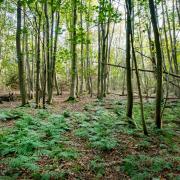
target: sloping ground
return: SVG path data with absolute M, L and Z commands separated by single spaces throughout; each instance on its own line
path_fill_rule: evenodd
M 137 129 L 131 129 L 126 122 L 125 113 L 125 106 L 126 104 L 124 100 L 117 101 L 116 98 L 111 96 L 102 101 L 97 101 L 95 98 L 90 101 L 86 98 L 81 101 L 72 104 L 67 102 L 61 97 L 55 101 L 55 105 L 46 110 L 30 108 L 1 109 L 0 114 L 1 123 L 0 130 L 0 179 L 139 179 L 150 179 L 154 178 L 169 179 L 180 179 L 180 151 L 179 131 L 180 103 L 168 103 L 163 120 L 164 126 L 163 130 L 155 130 L 154 125 L 153 115 L 154 109 L 154 103 L 145 103 L 145 116 L 149 132 L 148 138 L 142 134 L 139 107 L 138 103 L 134 107 L 134 120 L 137 125 Z M 8 117 L 14 116 L 19 119 L 7 121 Z M 60 111 L 57 107 L 63 107 Z

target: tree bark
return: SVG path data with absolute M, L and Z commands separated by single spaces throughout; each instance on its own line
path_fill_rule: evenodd
M 127 107 L 127 117 L 131 119 L 132 119 L 133 100 L 132 81 L 131 83 L 131 61 L 130 63 L 131 57 L 130 53 L 131 49 L 130 42 L 131 26 L 131 0 L 126 0 L 127 17 L 126 35 L 126 73 L 127 89 L 127 94 L 128 98 Z
M 51 68 L 50 72 L 51 71 L 50 75 L 51 74 L 50 78 L 51 80 L 51 86 L 49 90 L 48 97 L 48 103 L 50 104 L 52 103 L 53 89 L 54 85 L 53 87 L 54 84 L 53 84 L 55 73 L 56 56 L 57 49 L 58 33 L 60 17 L 59 12 L 57 12 L 56 15 L 56 20 L 55 35 L 53 49 L 51 53 L 52 53 L 52 58 L 51 65 L 50 69 Z
M 82 8 L 83 4 L 83 0 L 81 0 L 81 4 L 80 19 L 81 33 L 81 71 L 80 75 L 81 73 L 80 78 L 80 82 L 81 80 L 80 87 L 80 94 L 84 93 L 83 92 L 84 80 L 84 56 L 83 58 L 84 44 L 83 45 L 84 41 L 83 34 L 84 36 L 83 31 L 83 12 Z
M 21 99 L 22 106 L 23 106 L 27 103 L 27 99 L 25 83 L 25 76 L 24 63 L 24 59 L 22 58 L 21 45 L 21 8 L 22 10 L 21 2 L 22 1 L 18 0 L 17 5 L 17 23 L 16 40 L 16 47 L 18 63 L 18 68 L 19 72 L 18 70 L 19 76 L 19 85 L 20 89 Z
M 48 4 L 47 0 L 46 1 L 44 7 L 44 11 L 46 22 L 46 26 L 45 30 L 46 34 L 46 47 L 45 45 L 46 50 L 47 68 L 47 91 L 49 95 L 50 92 L 51 84 L 51 80 L 50 76 L 51 78 L 50 70 L 51 66 L 50 65 L 50 49 L 49 34 L 49 23 L 48 8 Z
M 151 16 L 151 20 L 153 27 L 155 42 L 156 49 L 157 65 L 157 83 L 156 100 L 156 118 L 155 116 L 156 124 L 157 128 L 161 129 L 161 107 L 162 89 L 162 59 L 161 48 L 160 44 L 159 31 L 157 25 L 157 20 L 155 14 L 155 9 L 154 0 L 149 0 L 149 7 Z
M 138 90 L 140 101 L 140 105 L 141 115 L 143 130 L 145 135 L 148 135 L 148 133 L 145 120 L 144 115 L 144 108 L 142 95 L 141 88 L 140 78 L 139 76 L 138 67 L 137 63 L 136 56 L 134 48 L 134 42 L 132 30 L 131 28 L 131 38 L 132 54 L 134 62 L 135 70 L 137 81 Z
M 37 32 L 38 30 L 37 35 L 37 42 L 36 45 L 37 43 L 36 51 L 37 49 L 36 56 L 36 108 L 39 108 L 40 106 L 40 36 L 41 20 L 41 16 L 39 16 L 37 26 Z
M 75 98 L 75 94 L 76 88 L 75 90 L 76 82 L 75 84 L 76 79 L 77 71 L 76 52 L 76 31 L 77 15 L 77 0 L 72 0 L 72 37 L 71 42 L 72 50 L 71 48 L 72 54 L 71 71 L 71 82 L 70 93 L 69 100 L 75 100 L 76 96 Z

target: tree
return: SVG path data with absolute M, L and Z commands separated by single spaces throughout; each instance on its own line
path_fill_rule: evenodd
M 131 119 L 132 119 L 133 100 L 132 84 L 131 79 L 131 61 L 130 63 L 131 57 L 131 53 L 130 55 L 131 49 L 130 37 L 131 33 L 131 11 L 132 9 L 131 4 L 131 0 L 126 0 L 127 19 L 126 30 L 126 71 L 127 87 L 127 101 L 128 99 L 127 106 L 127 117 Z
M 36 10 L 38 17 L 37 19 L 35 16 L 36 27 L 37 31 L 36 38 L 36 108 L 39 108 L 40 106 L 40 98 L 41 94 L 40 89 L 40 50 L 41 52 L 40 45 L 40 40 L 41 36 L 40 38 L 41 26 L 41 22 L 42 16 L 41 11 L 40 13 L 38 9 L 38 5 L 36 2 Z
M 138 89 L 139 96 L 140 102 L 140 107 L 141 115 L 143 130 L 145 135 L 148 135 L 148 133 L 145 121 L 144 114 L 144 108 L 142 95 L 141 88 L 140 78 L 139 76 L 138 67 L 137 63 L 135 50 L 134 47 L 134 35 L 132 31 L 132 29 L 130 29 L 131 34 L 131 38 L 132 54 L 134 62 L 136 76 Z
M 24 59 L 22 58 L 21 45 L 21 26 L 22 14 L 21 16 L 22 9 L 21 11 L 22 7 L 21 0 L 18 0 L 17 5 L 17 25 L 16 40 L 16 44 L 17 58 L 18 62 L 19 76 L 19 85 L 20 89 L 21 99 L 22 106 L 25 106 L 23 105 L 27 104 L 27 99 L 25 83 L 25 76 L 24 63 Z
M 83 57 L 84 44 L 83 39 L 84 41 L 83 34 L 84 36 L 83 31 L 83 0 L 81 0 L 80 16 L 80 23 L 81 37 L 81 66 L 80 79 L 81 83 L 80 81 L 80 94 L 84 93 L 83 92 L 84 80 L 84 55 Z
M 156 98 L 156 118 L 155 116 L 156 124 L 157 128 L 161 128 L 161 107 L 162 89 L 162 59 L 161 48 L 159 36 L 159 31 L 157 25 L 157 19 L 156 15 L 155 10 L 154 0 L 149 0 L 149 7 L 151 16 L 151 20 L 153 28 L 155 41 L 156 52 L 157 64 L 156 73 L 157 71 L 157 81 Z
M 74 91 L 76 90 L 75 87 L 76 77 L 77 73 L 77 69 L 76 54 L 76 31 L 77 15 L 77 4 L 76 0 L 72 0 L 72 31 L 71 48 L 72 54 L 71 71 L 71 82 L 70 93 L 69 100 L 75 100 L 76 97 L 75 96 L 76 92 Z

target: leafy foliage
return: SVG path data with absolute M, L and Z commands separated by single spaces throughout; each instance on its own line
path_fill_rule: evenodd
M 114 148 L 117 146 L 117 141 L 114 136 L 115 128 L 115 121 L 117 120 L 115 116 L 107 111 L 103 110 L 98 110 L 93 117 L 93 121 L 89 121 L 87 118 L 86 121 L 82 121 L 80 125 L 80 128 L 75 131 L 75 134 L 80 137 L 88 139 L 91 147 L 99 149 L 104 151 L 113 149 Z
M 0 137 L 1 146 L 0 147 L 0 155 L 8 157 L 4 163 L 14 170 L 18 170 L 24 168 L 29 171 L 38 172 L 40 169 L 38 162 L 41 158 L 41 156 L 48 156 L 49 158 L 66 160 L 75 159 L 79 156 L 75 149 L 69 149 L 64 147 L 67 138 L 63 137 L 63 133 L 64 133 L 70 129 L 69 126 L 65 120 L 64 116 L 60 115 L 56 115 L 54 114 L 50 115 L 47 112 L 38 110 L 36 117 L 34 117 L 28 114 L 24 113 L 20 119 L 15 123 L 15 127 L 4 132 Z
M 41 110 L 37 109 L 32 112 L 32 108 L 17 108 L 13 110 L 1 110 L 0 113 L 6 116 L 13 116 L 17 115 L 19 119 L 15 120 L 13 128 L 3 128 L 0 134 L 0 154 L 2 158 L 0 162 L 5 169 L 3 171 L 3 178 L 7 176 L 7 180 L 10 176 L 15 179 L 21 176 L 22 173 L 26 172 L 28 178 L 37 179 L 66 179 L 74 173 L 77 174 L 86 173 L 87 170 L 97 178 L 105 176 L 108 168 L 105 163 L 110 154 L 116 154 L 115 158 L 121 154 L 126 155 L 120 167 L 120 173 L 126 173 L 132 179 L 146 179 L 157 178 L 163 174 L 163 177 L 173 179 L 179 170 L 179 155 L 176 132 L 173 128 L 177 128 L 178 124 L 174 126 L 169 125 L 161 130 L 154 128 L 152 120 L 148 119 L 149 125 L 151 127 L 150 136 L 146 137 L 142 134 L 141 127 L 137 119 L 138 129 L 130 129 L 125 119 L 124 104 L 116 101 L 108 101 L 108 106 L 105 101 L 98 101 L 86 106 L 86 112 L 73 112 L 65 111 L 61 114 L 55 114 L 48 110 Z M 168 114 L 165 113 L 164 117 L 169 118 L 166 123 L 171 124 L 177 119 L 176 115 L 172 116 L 174 111 L 178 114 L 176 106 L 172 111 L 168 110 Z M 151 115 L 152 110 L 152 104 L 148 104 L 145 108 L 145 112 L 146 116 Z M 88 159 L 88 154 L 83 154 L 84 150 L 90 153 L 93 149 L 93 158 Z M 140 114 L 138 109 L 135 104 L 136 113 L 134 118 L 138 118 Z M 126 154 L 132 151 L 133 155 Z M 116 167 L 116 171 L 118 171 L 117 166 Z M 115 169 L 113 166 L 111 170 Z
M 167 159 L 165 160 L 164 158 L 156 157 L 152 157 L 145 155 L 128 155 L 123 161 L 123 163 L 121 167 L 121 169 L 127 173 L 128 175 L 134 179 L 138 179 L 141 177 L 142 179 L 147 178 L 153 178 L 157 177 L 157 174 L 162 171 L 172 169 L 173 167 L 173 166 L 172 162 Z
M 90 168 L 92 172 L 93 170 L 93 174 L 94 173 L 99 177 L 103 176 L 105 172 L 105 168 L 104 161 L 100 158 L 102 157 L 97 156 L 91 161 L 90 162 Z

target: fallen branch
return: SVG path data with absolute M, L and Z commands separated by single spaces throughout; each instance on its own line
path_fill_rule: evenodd
M 164 71 L 162 72 L 165 74 L 167 74 L 174 77 L 179 78 L 180 78 L 180 75 L 174 74 L 175 73 L 171 73 Z M 126 67 L 121 65 L 117 65 L 108 63 L 109 64 L 104 64 L 110 66 L 117 67 L 121 68 L 126 69 Z M 155 73 L 155 71 L 154 70 L 142 69 L 138 69 L 138 71 L 147 72 L 151 73 Z M 132 69 L 132 71 L 135 71 L 135 69 Z
M 128 94 L 124 94 L 122 95 L 123 94 L 114 93 L 109 92 L 109 94 L 112 94 L 124 97 L 128 96 L 126 95 Z M 151 99 L 155 99 L 157 97 L 155 96 L 143 96 L 143 98 Z M 172 100 L 170 99 L 175 100 L 176 100 L 180 99 L 180 98 L 176 97 L 167 97 L 169 98 L 163 98 L 166 99 Z M 137 98 L 138 100 L 139 96 L 134 95 L 133 98 L 136 99 Z
M 0 103 L 2 103 L 2 101 L 11 102 L 9 101 L 14 101 L 14 97 L 13 93 L 9 93 L 8 95 L 1 95 L 0 98 Z

